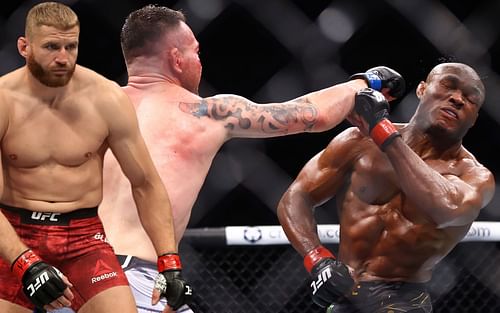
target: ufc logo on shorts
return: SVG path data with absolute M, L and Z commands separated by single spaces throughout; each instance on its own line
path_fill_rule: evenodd
M 31 219 L 36 220 L 44 221 L 46 220 L 54 222 L 57 222 L 58 220 L 57 216 L 60 215 L 61 215 L 61 213 L 57 213 L 41 212 L 32 212 Z
M 29 297 L 33 296 L 36 291 L 37 290 L 46 282 L 49 280 L 49 277 L 47 272 L 45 272 L 40 275 L 40 276 L 36 278 L 35 282 L 27 286 L 27 288 L 30 293 Z
M 323 269 L 318 275 L 318 276 L 317 280 L 312 282 L 311 285 L 312 290 L 313 288 L 312 294 L 314 295 L 323 284 L 332 276 L 330 268 L 326 267 L 328 268 Z

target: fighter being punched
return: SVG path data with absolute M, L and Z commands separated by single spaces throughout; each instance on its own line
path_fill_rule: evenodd
M 341 123 L 353 109 L 355 93 L 363 88 L 370 87 L 383 91 L 390 99 L 401 96 L 404 91 L 404 80 L 396 71 L 384 66 L 373 68 L 351 80 L 280 103 L 256 103 L 241 96 L 224 94 L 203 98 L 198 95 L 202 66 L 199 57 L 199 45 L 182 12 L 160 6 L 148 5 L 129 14 L 122 29 L 121 42 L 128 73 L 128 84 L 123 88 L 135 105 L 142 134 L 162 179 L 169 192 L 177 241 L 181 239 L 188 223 L 193 206 L 214 158 L 224 143 L 232 138 L 266 138 L 306 132 L 318 132 L 330 129 Z M 134 294 L 135 300 L 142 313 L 157 310 L 156 306 L 151 304 L 151 293 L 157 303 L 162 288 L 153 289 L 149 282 L 155 279 L 158 272 L 155 250 L 140 221 L 132 197 L 128 191 L 130 184 L 121 173 L 118 163 L 110 157 L 106 157 L 104 183 L 104 201 L 99 212 L 109 239 L 120 259 Z M 189 312 L 185 306 L 177 309 Z
M 322 307 L 329 307 L 330 312 L 424 312 L 432 312 L 432 302 L 424 284 L 430 280 L 433 268 L 467 233 L 473 221 L 492 198 L 495 187 L 493 174 L 462 146 L 462 139 L 475 122 L 485 97 L 485 89 L 477 73 L 469 66 L 459 63 L 444 63 L 435 67 L 416 89 L 419 105 L 409 123 L 396 125 L 389 121 L 389 105 L 380 93 L 372 89 L 357 91 L 355 98 L 355 109 L 349 120 L 356 126 L 345 130 L 333 139 L 326 148 L 311 159 L 304 167 L 283 196 L 278 207 L 279 219 L 292 245 L 304 258 L 304 264 L 314 280 L 311 284 L 313 301 Z M 339 216 L 341 237 L 337 258 L 319 242 L 313 210 L 335 196 Z

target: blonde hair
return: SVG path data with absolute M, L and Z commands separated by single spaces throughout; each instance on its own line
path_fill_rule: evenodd
M 80 25 L 78 17 L 74 11 L 69 7 L 63 4 L 55 2 L 45 2 L 36 5 L 30 9 L 26 17 L 25 34 L 28 37 L 33 36 L 37 28 L 43 25 L 50 26 L 63 30 L 67 30 Z

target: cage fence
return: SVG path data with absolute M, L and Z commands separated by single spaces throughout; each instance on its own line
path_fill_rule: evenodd
M 192 308 L 195 313 L 262 313 L 325 312 L 311 301 L 309 288 L 310 280 L 302 264 L 302 259 L 292 246 L 286 243 L 286 238 L 278 226 L 256 226 L 254 227 L 230 227 L 214 229 L 190 229 L 181 243 L 180 250 L 183 259 L 185 275 L 192 285 L 195 291 Z M 500 312 L 500 279 L 499 275 L 500 253 L 498 241 L 500 233 L 500 226 L 492 222 L 476 222 L 469 233 L 435 269 L 432 280 L 428 284 L 435 312 L 472 313 Z M 320 225 L 320 236 L 325 246 L 333 251 L 338 250 L 338 228 L 334 225 Z M 240 231 L 234 232 L 235 228 Z

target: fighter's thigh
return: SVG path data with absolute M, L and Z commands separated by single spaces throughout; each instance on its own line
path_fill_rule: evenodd
M 7 301 L 0 299 L 0 312 L 19 313 L 31 313 L 32 311 L 16 304 L 11 303 Z
M 137 313 L 136 305 L 129 286 L 117 286 L 105 290 L 101 292 L 94 296 L 85 303 L 77 313 L 107 313 L 111 312 L 128 313 Z

